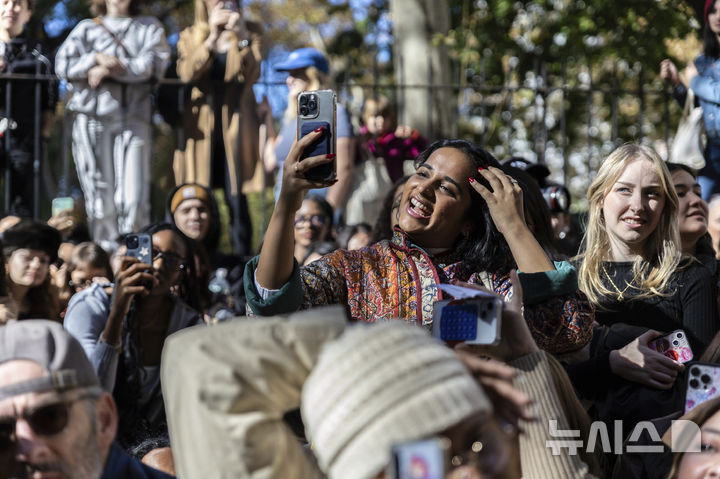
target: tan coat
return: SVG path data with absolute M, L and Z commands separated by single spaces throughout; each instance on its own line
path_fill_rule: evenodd
M 259 78 L 261 66 L 261 27 L 256 22 L 246 22 L 252 43 L 245 47 L 235 46 L 230 48 L 227 53 L 222 121 L 223 138 L 231 183 L 230 195 L 236 195 L 242 191 L 240 185 L 251 180 L 259 160 L 259 125 L 252 85 Z M 190 98 L 184 109 L 184 125 L 185 150 L 176 152 L 173 166 L 176 184 L 192 182 L 211 187 L 211 147 L 215 118 L 213 110 L 213 83 L 209 73 L 214 58 L 204 44 L 209 32 L 207 25 L 192 25 L 181 32 L 178 44 L 177 72 L 181 80 L 193 84 Z M 233 40 L 232 45 L 239 44 Z

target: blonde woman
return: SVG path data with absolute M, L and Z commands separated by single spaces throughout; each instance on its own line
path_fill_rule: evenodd
M 645 332 L 628 346 L 610 353 L 610 368 L 617 374 L 627 379 L 661 389 L 670 388 L 683 365 L 646 348 L 647 342 L 660 334 L 682 329 L 687 335 L 694 354 L 699 357 L 718 329 L 717 309 L 715 300 L 716 288 L 708 270 L 698 263 L 682 257 L 677 219 L 678 199 L 667 167 L 654 150 L 643 145 L 627 144 L 618 148 L 606 158 L 589 188 L 587 196 L 590 208 L 579 268 L 579 286 L 595 307 L 597 323 L 616 329 L 627 326 L 626 331 Z
M 192 84 L 190 98 L 185 106 L 183 120 L 185 143 L 184 151 L 177 153 L 174 164 L 176 184 L 195 183 L 211 188 L 223 188 L 231 217 L 231 235 L 234 255 L 244 256 L 251 253 L 251 226 L 247 203 L 242 191 L 243 184 L 252 178 L 259 154 L 259 138 L 255 99 L 252 86 L 259 77 L 262 59 L 261 52 L 262 27 L 257 23 L 248 21 L 235 0 L 195 0 L 195 19 L 193 25 L 181 32 L 178 44 L 177 72 L 181 80 Z

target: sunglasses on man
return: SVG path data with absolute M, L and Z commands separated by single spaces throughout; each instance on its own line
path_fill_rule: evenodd
M 87 398 L 97 398 L 97 394 L 93 393 L 85 393 L 74 398 L 62 400 L 55 402 L 42 404 L 38 406 L 24 409 L 18 416 L 10 417 L 0 417 L 0 456 L 10 452 L 14 453 L 16 440 L 16 424 L 18 419 L 22 419 L 27 422 L 35 434 L 48 437 L 56 435 L 62 432 L 68 426 L 70 415 L 70 410 L 74 403 Z

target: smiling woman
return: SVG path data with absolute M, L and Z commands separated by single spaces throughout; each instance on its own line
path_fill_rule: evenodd
M 699 264 L 681 260 L 680 237 L 678 231 L 678 198 L 668 168 L 652 148 L 634 144 L 628 144 L 620 147 L 605 159 L 587 193 L 590 208 L 579 273 L 580 286 L 594 305 L 600 309 L 596 316 L 599 323 L 610 325 L 618 322 L 669 332 L 678 328 L 684 329 L 696 354 L 700 354 L 718 328 L 715 302 L 708 299 L 714 297 L 715 288 L 709 272 Z
M 6 278 L 9 295 L 15 305 L 17 316 L 10 319 L 44 318 L 58 321 L 59 303 L 56 289 L 50 282 L 49 267 L 57 258 L 57 254 L 60 243 L 60 236 L 57 230 L 45 224 L 28 220 L 24 220 L 3 233 L 3 251 L 6 261 Z
M 524 222 L 521 188 L 498 168 L 498 162 L 487 152 L 464 140 L 446 140 L 435 143 L 416 159 L 417 171 L 405 184 L 399 206 L 398 223 L 393 238 L 356 251 L 337 251 L 301 268 L 293 259 L 293 222 L 307 190 L 331 184 L 308 181 L 303 174 L 304 170 L 332 160 L 323 156 L 314 157 L 298 162 L 299 154 L 319 133 L 311 133 L 295 144 L 285 162 L 281 190 L 260 255 L 251 261 L 245 271 L 245 287 L 249 306 L 254 314 L 269 315 L 328 304 L 346 304 L 353 320 L 368 321 L 397 318 L 431 328 L 433 303 L 444 297 L 432 283 L 448 283 L 454 280 L 482 283 L 504 297 L 510 292 L 509 271 L 518 268 L 523 286 L 526 318 L 539 346 L 554 352 L 570 351 L 582 347 L 590 336 L 592 314 L 585 298 L 577 289 L 575 271 L 566 263 L 552 264 Z
M 717 312 L 715 279 L 709 269 L 681 253 L 678 229 L 678 197 L 668 168 L 652 148 L 636 144 L 626 144 L 613 151 L 603 162 L 587 193 L 590 208 L 579 268 L 579 285 L 596 308 L 597 325 L 589 350 L 590 360 L 572 366 L 569 371 L 573 383 L 584 398 L 594 400 L 598 416 L 611 424 L 614 419 L 623 419 L 628 432 L 637 421 L 664 416 L 681 407 L 685 384 L 676 378 L 685 369 L 683 364 L 660 353 L 648 345 L 654 338 L 679 330 L 688 338 L 694 358 L 699 358 L 719 328 Z M 678 182 L 678 190 L 685 196 L 688 192 Z

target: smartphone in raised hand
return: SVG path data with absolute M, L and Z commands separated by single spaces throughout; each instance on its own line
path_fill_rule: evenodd
M 127 249 L 126 255 L 137 258 L 141 263 L 152 264 L 152 239 L 150 234 L 130 234 L 125 238 L 125 242 Z
M 298 103 L 297 140 L 319 128 L 323 128 L 323 133 L 315 142 L 304 150 L 299 161 L 309 157 L 336 153 L 336 96 L 333 90 L 317 90 L 315 91 L 303 91 L 298 96 Z M 331 162 L 310 169 L 305 172 L 305 178 L 315 181 L 328 181 L 334 179 L 336 175 L 336 159 Z

